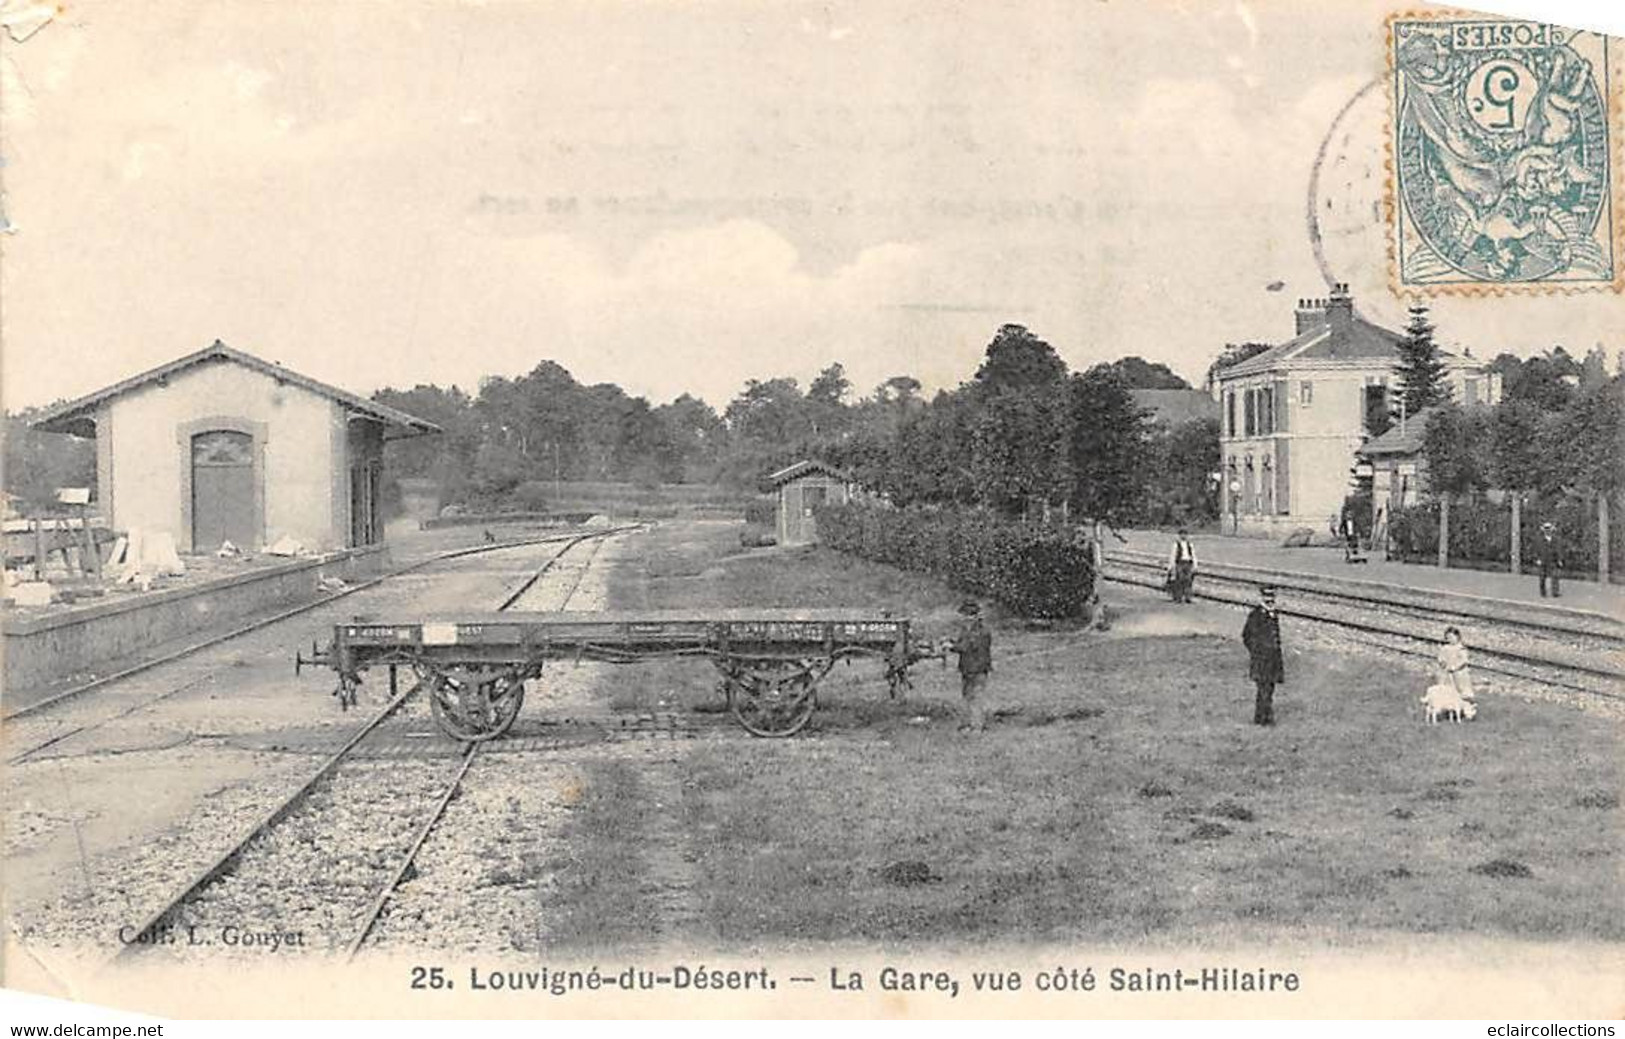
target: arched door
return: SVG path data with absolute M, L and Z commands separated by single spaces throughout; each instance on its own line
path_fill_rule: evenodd
M 253 439 L 249 434 L 230 430 L 213 430 L 195 434 L 191 439 L 192 491 L 192 549 L 197 552 L 212 551 L 228 540 L 242 548 L 251 548 L 256 540 L 258 525 L 255 513 L 255 488 L 253 458 Z

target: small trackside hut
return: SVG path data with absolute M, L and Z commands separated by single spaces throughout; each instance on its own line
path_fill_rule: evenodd
M 801 545 L 817 543 L 817 534 L 814 510 L 821 505 L 850 503 L 853 483 L 851 477 L 836 467 L 817 460 L 803 460 L 769 475 L 765 482 L 777 497 L 776 526 L 777 542 L 781 545 Z
M 356 548 L 382 543 L 381 488 L 383 445 L 388 440 L 440 431 L 435 425 L 216 342 L 208 347 L 46 411 L 32 422 L 34 429 L 96 439 L 98 506 L 111 526 L 171 535 L 180 552 L 208 553 L 228 542 L 244 550 L 260 549 L 286 537 L 312 552 Z

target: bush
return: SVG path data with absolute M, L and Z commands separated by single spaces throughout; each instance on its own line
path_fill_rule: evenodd
M 527 480 L 518 484 L 511 493 L 511 500 L 520 509 L 526 511 L 542 511 L 548 507 L 551 496 L 551 487 L 546 483 L 534 480 Z
M 829 547 L 868 559 L 936 576 L 957 589 L 984 595 L 1027 617 L 1058 618 L 1082 616 L 1093 592 L 1095 578 L 1087 545 L 1054 530 L 1003 519 L 986 512 L 920 507 L 901 510 L 869 505 L 826 505 L 817 511 L 819 539 Z
M 776 500 L 771 498 L 759 498 L 749 501 L 746 505 L 744 511 L 744 517 L 747 524 L 771 528 L 776 527 Z

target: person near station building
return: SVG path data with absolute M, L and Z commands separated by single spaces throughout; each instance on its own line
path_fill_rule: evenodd
M 1281 636 L 1275 598 L 1275 589 L 1270 586 L 1260 586 L 1259 600 L 1249 613 L 1242 632 L 1242 640 L 1250 655 L 1250 676 L 1256 686 L 1254 725 L 1274 726 L 1273 697 L 1275 686 L 1284 682 L 1284 664 L 1281 646 Z
M 1175 603 L 1191 603 L 1192 589 L 1197 566 L 1196 550 L 1190 540 L 1188 530 L 1181 528 L 1178 533 L 1170 555 L 1168 570 L 1169 588 Z
M 1535 547 L 1536 559 L 1539 569 L 1538 587 L 1540 596 L 1547 597 L 1549 581 L 1551 597 L 1560 597 L 1560 579 L 1559 574 L 1562 564 L 1562 552 L 1560 540 L 1557 535 L 1555 523 L 1547 521 L 1541 524 Z
M 982 732 L 985 728 L 985 693 L 992 667 L 991 654 L 991 634 L 983 621 L 980 604 L 974 600 L 965 600 L 958 609 L 963 619 L 952 643 L 952 649 L 958 656 L 958 667 L 960 672 L 965 715 L 961 729 Z
M 1353 510 L 1345 510 L 1342 520 L 1341 531 L 1345 549 L 1345 562 L 1351 562 L 1359 557 L 1359 533 Z

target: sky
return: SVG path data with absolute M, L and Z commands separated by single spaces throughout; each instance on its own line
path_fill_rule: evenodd
M 810 377 L 839 360 L 861 393 L 900 373 L 940 388 L 968 378 L 1001 323 L 1027 324 L 1076 368 L 1134 353 L 1198 381 L 1225 342 L 1289 338 L 1296 297 L 1326 294 L 1306 228 L 1312 165 L 1331 135 L 1316 202 L 1334 279 L 1352 284 L 1362 314 L 1397 328 L 1404 303 L 1388 290 L 1381 202 L 1385 93 L 1365 88 L 1384 71 L 1383 5 L 1366 0 L 941 3 L 524 2 L 76 1 L 23 42 L 0 38 L 0 147 L 8 234 L 0 235 L 0 398 L 9 410 L 79 395 L 219 340 L 355 391 L 518 375 L 551 358 L 586 382 L 612 381 L 657 403 L 691 391 L 721 408 L 748 378 Z M 1433 313 L 1444 342 L 1485 357 L 1551 347 L 1625 349 L 1625 304 L 1614 294 L 1438 300 Z

